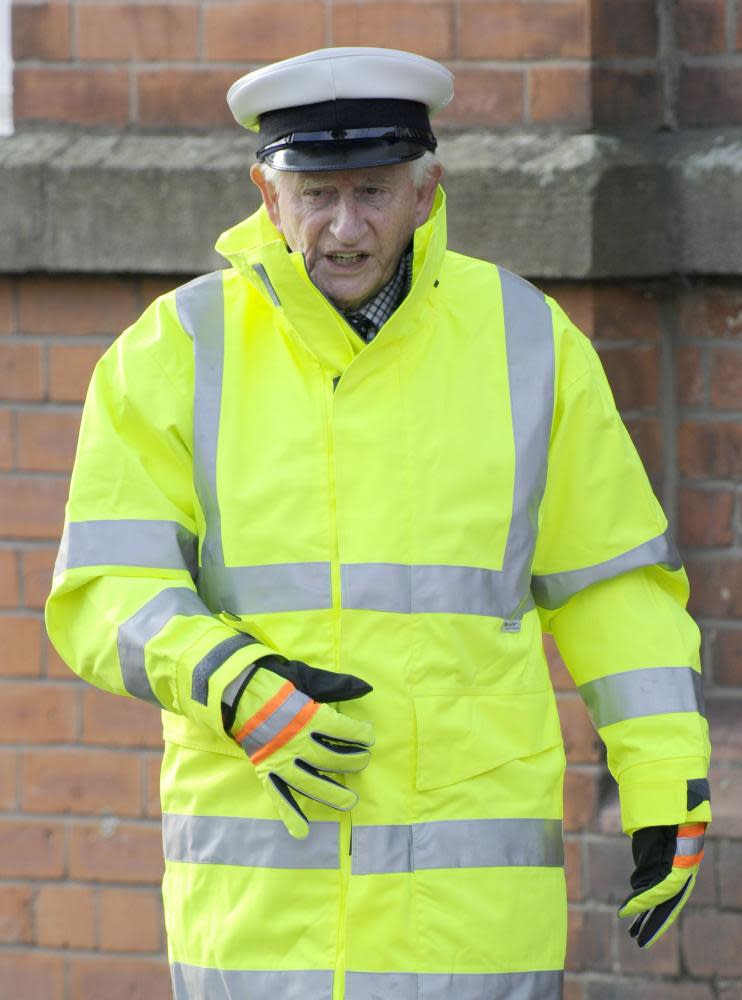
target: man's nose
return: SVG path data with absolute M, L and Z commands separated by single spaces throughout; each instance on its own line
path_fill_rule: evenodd
M 352 195 L 338 199 L 330 229 L 333 236 L 339 243 L 349 246 L 355 245 L 363 234 L 365 229 L 365 223 L 361 208 L 357 203 Z

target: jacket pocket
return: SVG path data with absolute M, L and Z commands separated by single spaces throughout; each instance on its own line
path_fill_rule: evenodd
M 498 694 L 463 691 L 415 696 L 414 703 L 417 731 L 416 787 L 420 790 L 432 789 L 449 785 L 488 771 L 514 759 L 527 757 L 562 744 L 561 732 L 553 689 L 537 692 Z
M 195 750 L 241 758 L 245 759 L 245 751 L 227 734 L 217 734 L 208 728 L 195 723 L 184 716 L 163 711 L 162 715 L 163 727 L 163 738 L 167 742 Z

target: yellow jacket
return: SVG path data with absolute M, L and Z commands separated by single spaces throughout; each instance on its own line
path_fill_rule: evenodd
M 709 751 L 707 724 L 699 709 L 698 630 L 685 611 L 688 584 L 658 504 L 615 406 L 596 353 L 555 302 L 506 270 L 446 250 L 445 205 L 440 189 L 430 218 L 415 234 L 412 291 L 373 341 L 367 345 L 308 279 L 300 254 L 290 253 L 262 209 L 216 244 L 233 265 L 162 296 L 114 344 L 97 366 L 86 402 L 64 533 L 46 617 L 52 641 L 73 670 L 100 687 L 161 705 L 166 742 L 161 785 L 166 863 L 164 896 L 175 997 L 306 1000 L 559 998 L 567 926 L 561 833 L 564 756 L 555 701 L 542 648 L 542 631 L 552 631 L 603 740 L 620 792 L 624 829 L 710 819 L 708 802 L 688 811 L 687 780 L 706 777 Z M 295 842 L 277 819 L 241 749 L 221 730 L 220 695 L 245 666 L 268 651 L 361 676 L 375 691 L 339 710 L 373 722 L 377 741 L 368 770 L 347 779 L 361 799 L 348 816 L 309 801 L 310 836 Z

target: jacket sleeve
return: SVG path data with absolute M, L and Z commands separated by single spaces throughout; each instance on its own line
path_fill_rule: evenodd
M 608 767 L 618 783 L 624 831 L 630 834 L 641 827 L 710 820 L 707 775 L 710 752 L 707 723 L 704 717 L 698 628 L 685 610 L 689 592 L 687 577 L 667 529 L 667 522 L 615 406 L 602 366 L 590 342 L 573 326 L 558 306 L 550 302 L 555 323 L 555 402 L 546 487 L 539 515 L 539 534 L 534 558 L 532 588 L 544 630 L 551 632 L 607 750 Z
M 85 403 L 62 540 L 46 609 L 47 632 L 61 657 L 82 678 L 115 694 L 138 697 L 222 734 L 221 693 L 251 662 L 275 650 L 236 630 L 204 604 L 197 593 L 198 537 L 203 520 L 194 492 L 192 469 L 193 344 L 179 323 L 172 293 L 156 301 L 109 349 L 96 366 Z

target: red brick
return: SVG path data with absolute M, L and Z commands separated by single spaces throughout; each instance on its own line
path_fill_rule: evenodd
M 680 298 L 679 307 L 680 333 L 686 337 L 737 337 L 742 331 L 742 289 L 733 286 L 704 284 L 686 291 Z
M 716 684 L 738 686 L 742 686 L 742 629 L 736 628 L 727 630 L 721 630 L 716 635 L 713 648 L 713 679 Z
M 632 418 L 625 421 L 627 429 L 649 476 L 654 479 L 659 480 L 663 472 L 663 454 L 662 427 L 660 421 L 655 418 L 636 419 Z
M 93 948 L 96 944 L 95 926 L 96 922 L 94 891 L 91 887 L 76 885 L 51 885 L 41 887 L 39 891 L 36 912 L 37 942 L 41 947 L 54 948 Z
M 138 302 L 135 282 L 110 278 L 96 278 L 35 276 L 21 279 L 19 283 L 19 328 L 22 333 L 34 334 L 95 335 L 116 335 L 135 320 L 138 314 Z
M 678 435 L 679 466 L 683 475 L 692 478 L 706 477 L 717 478 L 737 478 L 742 467 L 742 426 L 738 421 L 697 423 L 690 421 L 685 421 L 680 424 Z
M 675 21 L 678 45 L 680 49 L 696 54 L 724 52 L 726 48 L 725 33 L 725 7 L 724 0 L 678 0 L 675 16 Z
M 38 345 L 21 344 L 5 342 L 0 344 L 0 397 L 4 400 L 37 400 L 43 397 L 42 353 Z
M 13 55 L 15 61 L 27 59 L 52 60 L 65 60 L 70 58 L 71 45 L 70 9 L 68 3 L 46 3 L 36 4 L 14 3 L 12 7 L 12 33 Z
M 127 71 L 122 69 L 46 68 L 18 68 L 14 76 L 14 110 L 17 121 L 37 120 L 66 122 L 88 125 L 125 125 L 129 118 L 129 84 Z
M 0 648 L 2 652 L 0 659 L 0 675 L 9 676 L 33 676 L 40 674 L 42 625 L 40 619 L 27 616 L 0 616 Z
M 601 359 L 618 408 L 632 410 L 656 407 L 659 401 L 660 379 L 659 351 L 657 347 L 618 348 L 609 348 L 602 344 L 598 345 Z
M 14 551 L 6 549 L 0 549 L 0 608 L 13 608 L 17 606 L 19 599 L 17 557 Z
M 17 788 L 18 754 L 16 750 L 8 749 L 1 749 L 0 754 L 0 810 L 10 810 L 15 808 L 17 804 Z
M 618 942 L 618 967 L 621 972 L 640 974 L 644 977 L 655 975 L 677 975 L 679 971 L 680 951 L 678 924 L 670 927 L 650 949 L 639 949 L 635 940 L 630 937 L 628 930 L 631 920 L 627 919 L 619 925 Z M 631 890 L 627 887 L 627 894 Z
M 719 845 L 720 897 L 721 905 L 725 907 L 742 910 L 742 843 L 724 842 Z
M 738 8 L 737 21 L 736 46 L 737 50 L 742 50 L 742 8 Z
M 163 915 L 160 892 L 123 888 L 119 889 L 101 889 L 99 906 L 100 948 L 105 951 L 144 952 L 156 952 L 161 949 L 163 936 Z
M 713 66 L 697 67 L 683 66 L 680 73 L 678 108 L 679 123 L 684 126 L 694 126 L 705 127 L 742 123 L 742 68 L 735 67 Z
M 595 289 L 593 285 L 585 283 L 550 281 L 541 281 L 538 287 L 545 293 L 555 299 L 571 320 L 586 336 L 592 338 L 594 334 L 595 314 Z
M 135 816 L 141 813 L 141 784 L 139 759 L 136 754 L 86 750 L 55 750 L 26 751 L 24 758 L 22 798 L 24 809 L 31 812 L 107 813 L 116 815 Z
M 85 60 L 190 60 L 198 58 L 198 9 L 195 5 L 154 3 L 144 6 L 120 3 L 106 4 L 85 4 L 78 5 L 78 57 Z
M 159 787 L 162 758 L 161 754 L 145 754 L 146 815 L 153 818 L 160 818 L 161 814 L 160 796 Z
M 57 553 L 58 545 L 51 548 L 47 547 L 30 549 L 23 552 L 21 558 L 21 572 L 24 583 L 25 601 L 26 606 L 31 609 L 40 609 L 44 607 L 52 583 L 52 572 Z
M 593 114 L 593 125 L 598 126 L 629 125 L 657 127 L 661 124 L 662 117 L 661 110 L 662 105 L 659 81 L 655 71 L 606 68 L 597 67 L 592 70 Z
M 0 952 L 0 996 L 14 1000 L 64 1000 L 64 960 L 58 956 L 24 951 L 14 952 Z
M 142 301 L 146 307 L 157 298 L 171 291 L 181 283 L 174 276 L 167 276 L 162 278 L 156 277 L 142 278 L 140 285 Z
M 481 69 L 461 69 L 456 71 L 456 96 L 453 102 L 441 112 L 436 121 L 443 123 L 454 121 L 458 124 L 485 125 L 495 125 L 518 124 L 522 122 L 524 109 L 524 73 L 515 70 Z
M 740 821 L 742 797 L 742 769 L 726 764 L 718 765 L 712 762 L 709 778 L 713 797 L 713 820 L 706 833 L 714 840 L 728 838 L 738 840 L 742 835 L 742 825 Z M 739 731 L 739 710 L 736 711 L 735 730 Z M 737 765 L 740 758 L 738 752 L 732 762 Z
M 49 391 L 52 399 L 62 401 L 83 401 L 96 363 L 105 351 L 107 345 L 86 345 L 52 345 L 49 351 Z
M 12 424 L 12 414 L 10 410 L 0 411 L 0 470 L 5 471 L 12 469 L 13 465 L 13 454 L 12 441 L 13 437 Z
M 15 328 L 13 293 L 13 284 L 8 278 L 0 278 L 0 335 L 10 334 Z
M 657 53 L 658 35 L 658 27 L 655 0 L 621 0 L 620 5 L 613 0 L 591 0 L 591 30 L 592 56 L 597 57 L 630 57 L 653 56 Z
M 69 849 L 69 873 L 71 877 L 94 881 L 126 883 L 159 883 L 163 872 L 161 825 L 146 826 L 120 822 L 116 819 L 108 818 L 96 823 L 79 823 L 71 830 Z
M 692 976 L 702 976 L 720 975 L 725 977 L 742 975 L 742 950 L 739 945 L 742 938 L 742 913 L 724 913 L 704 910 L 691 912 L 683 919 L 682 938 L 683 955 L 686 967 Z
M 30 887 L 4 884 L 0 893 L 0 942 L 5 944 L 12 943 L 30 943 L 32 938 L 32 892 Z
M 602 755 L 602 743 L 590 719 L 584 704 L 578 695 L 565 695 L 558 697 L 558 705 L 562 731 L 567 758 L 570 763 L 593 763 L 599 761 Z
M 679 540 L 681 544 L 693 546 L 722 546 L 732 543 L 732 519 L 734 500 L 734 494 L 728 490 L 698 490 L 688 488 L 680 490 L 680 517 Z
M 160 713 L 150 705 L 139 700 L 117 696 L 91 687 L 86 687 L 83 694 L 83 738 L 86 743 L 136 747 L 162 747 L 162 725 Z
M 48 677 L 66 681 L 77 682 L 77 676 L 67 664 L 62 659 L 47 636 L 46 645 L 46 673 Z
M 451 2 L 436 0 L 412 2 L 408 0 L 396 3 L 384 1 L 360 4 L 350 0 L 335 0 L 332 6 L 332 44 L 339 46 L 373 46 L 388 47 L 390 38 L 394 38 L 394 47 L 407 50 L 436 59 L 449 58 L 453 53 L 453 6 Z
M 32 471 L 70 471 L 73 465 L 80 423 L 80 414 L 76 412 L 45 410 L 47 411 L 20 411 L 17 416 L 18 432 L 18 465 L 20 469 Z
M 592 104 L 590 98 L 590 80 L 588 67 L 553 67 L 551 68 L 536 68 L 529 71 L 530 95 L 530 120 L 536 123 L 556 123 L 579 127 L 590 127 L 592 120 Z
M 170 977 L 168 967 L 164 958 L 160 960 L 137 958 L 115 959 L 102 956 L 96 957 L 75 957 L 69 961 L 71 996 L 77 998 L 104 998 L 108 1000 L 160 1000 L 171 995 Z
M 77 695 L 74 690 L 57 685 L 31 681 L 27 682 L 4 682 L 1 688 L 4 717 L 3 725 L 0 729 L 0 741 L 7 743 L 52 743 L 74 741 L 76 733 L 76 712 Z
M 564 980 L 564 996 L 563 1000 L 585 1000 L 585 996 L 583 988 L 583 984 L 577 977 L 567 974 Z
M 577 838 L 564 841 L 565 859 L 565 868 L 567 887 L 567 896 L 570 901 L 578 901 L 582 899 L 583 890 L 582 867 L 582 842 Z
M 36 476 L 32 478 L 8 476 L 0 481 L 0 534 L 10 537 L 21 538 L 59 538 L 62 533 L 64 508 L 68 493 L 67 479 Z
M 235 70 L 219 70 L 211 67 L 197 70 L 171 69 L 140 71 L 137 76 L 139 119 L 140 124 L 197 127 L 234 126 L 234 119 L 225 100 L 227 90 L 236 77 Z
M 742 351 L 734 349 L 721 348 L 712 352 L 711 371 L 711 402 L 714 407 L 720 409 L 742 409 Z
M 601 283 L 595 289 L 595 336 L 604 341 L 620 339 L 658 340 L 660 328 L 660 303 L 658 297 L 645 287 L 608 283 Z
M 685 346 L 678 349 L 676 359 L 676 374 L 678 397 L 680 404 L 686 406 L 700 406 L 706 401 L 705 380 L 702 365 L 702 353 L 698 347 L 690 346 Z
M 65 852 L 65 828 L 59 823 L 36 821 L 26 817 L 21 820 L 0 819 L 0 876 L 18 879 L 48 879 L 59 878 L 64 874 Z M 0 996 L 6 995 L 0 989 Z
M 597 971 L 609 971 L 612 966 L 612 941 L 616 931 L 614 913 L 601 910 L 576 910 L 572 908 L 569 912 L 569 929 L 566 968 L 572 971 L 586 970 Z
M 718 618 L 742 618 L 742 559 L 728 558 L 705 562 L 688 560 L 686 567 L 690 579 L 691 589 L 689 608 L 692 614 Z
M 597 813 L 598 797 L 598 775 L 596 771 L 568 769 L 565 779 L 564 792 L 565 805 L 564 828 L 566 832 L 573 832 L 585 829 L 592 825 Z
M 631 891 L 630 877 L 634 869 L 630 839 L 622 835 L 618 837 L 602 837 L 588 841 L 585 845 L 586 879 L 585 893 L 592 901 L 617 907 Z
M 478 0 L 464 0 L 460 3 L 459 56 L 469 59 L 533 59 L 586 57 L 589 53 L 589 34 L 585 4 L 581 2 L 530 2 L 526 4 L 505 0 L 495 3 Z
M 325 17 L 324 4 L 317 2 L 286 2 L 282 0 L 246 0 L 238 5 L 216 4 L 207 6 L 204 11 L 204 35 L 205 57 L 210 60 L 244 61 L 249 60 L 271 61 L 284 58 L 322 47 L 325 43 Z
M 609 980 L 603 979 L 589 981 L 586 986 L 585 1000 L 716 1000 L 710 984 L 688 982 L 681 980 L 666 981 L 660 980 L 650 980 L 644 976 L 635 976 L 625 979 L 614 976 Z M 648 954 L 645 950 L 639 953 L 643 955 Z M 634 943 L 637 952 L 640 951 Z
M 548 634 L 544 634 L 543 641 L 544 649 L 550 669 L 552 683 L 556 690 L 575 691 L 575 686 L 560 654 L 552 635 Z

